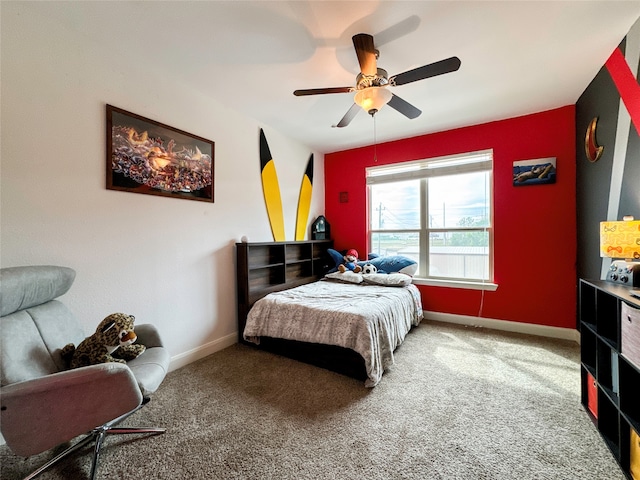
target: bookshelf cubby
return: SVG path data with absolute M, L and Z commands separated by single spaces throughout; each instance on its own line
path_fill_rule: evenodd
M 640 397 L 637 390 L 640 383 L 640 366 L 633 363 L 621 348 L 621 314 L 623 303 L 635 309 L 640 309 L 640 301 L 630 295 L 629 287 L 598 280 L 587 280 L 581 279 L 579 285 L 579 309 L 581 340 L 581 402 L 626 476 L 631 480 L 631 431 L 640 432 Z M 588 407 L 591 395 L 597 395 L 597 412 L 591 412 Z M 589 373 L 595 379 L 596 389 L 589 389 Z
M 248 312 L 254 303 L 261 298 L 270 293 L 301 285 L 322 277 L 333 264 L 327 250 L 333 247 L 333 240 L 310 240 L 308 241 L 274 242 L 250 243 L 246 242 L 236 243 L 237 277 L 237 295 L 238 329 L 239 341 L 244 342 L 242 336 Z

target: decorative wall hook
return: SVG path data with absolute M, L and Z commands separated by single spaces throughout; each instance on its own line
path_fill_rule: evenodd
M 603 152 L 604 148 L 603 146 L 598 146 L 596 142 L 596 131 L 597 117 L 594 117 L 587 128 L 585 139 L 585 152 L 587 157 L 590 162 L 596 162 L 601 156 Z

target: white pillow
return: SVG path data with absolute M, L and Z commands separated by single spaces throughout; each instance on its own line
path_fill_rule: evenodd
M 348 283 L 361 283 L 363 280 L 363 275 L 359 273 L 356 273 L 350 270 L 348 270 L 343 273 L 339 272 L 330 273 L 325 275 L 325 279 L 326 278 L 334 280 L 337 280 Z
M 364 282 L 377 285 L 390 286 L 406 286 L 412 283 L 412 278 L 405 274 L 400 273 L 396 273 L 382 274 L 377 273 L 375 274 L 370 274 L 364 275 Z

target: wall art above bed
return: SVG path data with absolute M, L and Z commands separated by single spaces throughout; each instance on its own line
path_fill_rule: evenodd
M 106 173 L 107 189 L 203 201 L 214 203 L 214 142 L 107 104 L 106 134 L 107 138 Z

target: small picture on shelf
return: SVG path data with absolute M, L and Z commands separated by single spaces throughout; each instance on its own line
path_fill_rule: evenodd
M 312 240 L 326 240 L 330 239 L 330 226 L 326 219 L 323 215 L 321 215 L 313 222 L 311 230 L 312 236 Z
M 513 162 L 513 186 L 521 186 L 545 184 L 551 184 L 556 182 L 556 158 L 553 157 L 529 160 L 517 161 Z

